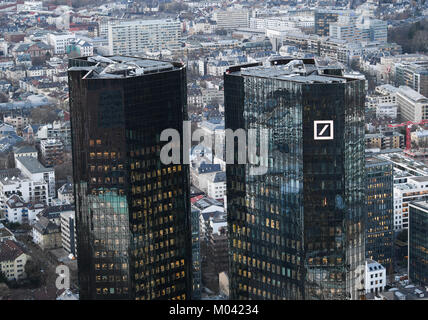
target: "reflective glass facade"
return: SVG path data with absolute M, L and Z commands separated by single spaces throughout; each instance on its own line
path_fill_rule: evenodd
M 288 62 L 284 60 L 271 64 L 282 64 L 287 66 L 273 66 L 232 67 L 225 75 L 225 119 L 226 127 L 234 130 L 256 128 L 269 130 L 268 158 L 261 161 L 269 168 L 265 175 L 250 175 L 250 165 L 227 164 L 228 211 L 230 266 L 230 293 L 232 299 L 359 299 L 363 289 L 364 257 L 365 174 L 364 169 L 364 81 L 329 75 L 338 74 L 338 70 L 317 70 L 313 60 L 305 61 L 306 74 L 287 71 Z M 333 127 L 322 125 L 318 133 L 333 139 L 315 140 L 314 121 L 333 121 Z
M 419 202 L 414 202 L 409 205 L 409 256 L 408 254 L 409 262 L 409 278 L 411 281 L 424 286 L 428 286 L 428 203 L 425 201 L 417 201 Z
M 367 193 L 366 240 L 366 258 L 376 261 L 384 266 L 389 273 L 393 262 L 393 243 L 394 239 L 393 224 L 393 164 L 390 162 L 371 157 L 366 157 Z
M 160 142 L 160 135 L 163 129 L 174 128 L 182 134 L 182 122 L 187 118 L 186 103 L 186 70 L 182 64 L 164 64 L 149 60 L 115 57 L 92 61 L 88 58 L 69 59 L 69 78 L 76 216 L 80 294 L 81 299 L 189 299 L 191 294 L 191 273 L 192 259 L 189 190 L 189 170 L 187 165 L 163 165 L 160 160 L 160 150 L 166 142 Z
M 201 264 L 200 241 L 200 230 L 199 211 L 191 208 L 191 217 L 192 239 L 192 272 L 193 279 L 192 277 L 193 284 L 192 299 L 196 300 L 200 300 L 201 296 L 202 287 L 201 274 Z

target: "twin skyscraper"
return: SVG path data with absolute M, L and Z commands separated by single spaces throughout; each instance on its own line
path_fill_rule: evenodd
M 365 252 L 364 248 L 365 184 L 364 117 L 365 81 L 348 76 L 338 67 L 317 65 L 314 59 L 280 58 L 265 62 L 232 67 L 224 74 L 225 114 L 226 129 L 263 129 L 268 135 L 268 151 L 258 159 L 267 169 L 264 174 L 254 175 L 250 164 L 227 163 L 227 202 L 228 213 L 230 299 L 359 299 L 363 293 Z M 184 64 L 120 56 L 103 57 L 95 56 L 69 60 L 70 111 L 71 115 L 80 294 L 81 299 L 169 299 L 184 300 L 192 297 L 192 261 L 189 168 L 187 164 L 164 164 L 160 158 L 161 149 L 166 143 L 159 138 L 163 130 L 176 129 L 183 136 L 183 121 L 187 120 L 186 70 Z M 254 143 L 260 148 L 260 139 Z

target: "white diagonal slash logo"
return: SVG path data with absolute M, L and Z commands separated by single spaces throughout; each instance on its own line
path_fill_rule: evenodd
M 334 135 L 333 132 L 334 132 L 333 127 L 333 120 L 316 120 L 318 121 L 314 121 L 314 140 L 333 140 Z M 325 136 L 325 132 L 329 129 L 329 134 Z

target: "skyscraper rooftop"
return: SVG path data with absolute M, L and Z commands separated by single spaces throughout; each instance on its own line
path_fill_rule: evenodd
M 98 56 L 79 58 L 75 59 L 85 61 L 89 64 L 87 65 L 69 67 L 69 71 L 88 71 L 84 78 L 125 78 L 139 76 L 147 74 L 158 73 L 173 70 L 184 66 L 179 64 L 136 57 L 120 56 L 117 55 L 108 57 Z
M 286 80 L 305 83 L 345 83 L 354 79 L 343 75 L 343 68 L 338 65 L 333 65 L 321 66 L 316 63 L 315 59 L 305 59 L 281 58 L 269 61 L 270 65 L 261 63 L 238 66 L 229 68 L 229 74 L 235 75 L 250 76 L 265 78 L 273 78 L 281 80 Z

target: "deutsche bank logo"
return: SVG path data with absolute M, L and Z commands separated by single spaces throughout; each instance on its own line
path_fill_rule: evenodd
M 333 120 L 317 120 L 319 121 L 314 121 L 314 140 L 333 140 L 334 136 L 334 133 Z

